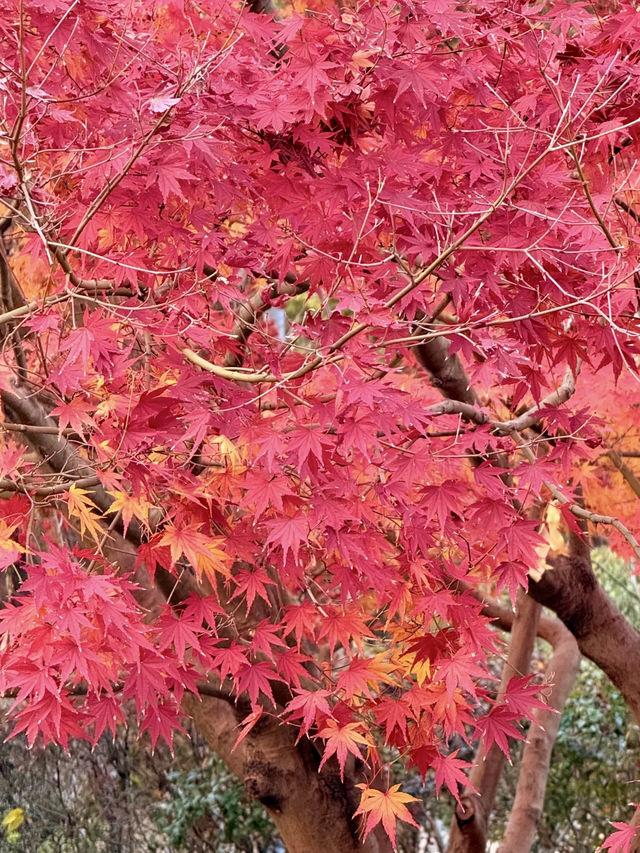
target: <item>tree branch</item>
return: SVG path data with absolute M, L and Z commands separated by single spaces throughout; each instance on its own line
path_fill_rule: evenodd
M 575 638 L 581 653 L 595 663 L 621 692 L 637 721 L 640 722 L 640 680 L 638 676 L 640 665 L 640 633 L 629 623 L 609 596 L 604 592 L 593 571 L 589 554 L 584 552 L 570 556 L 563 555 L 546 559 L 551 568 L 546 571 L 538 581 L 530 581 L 529 590 L 531 596 L 540 603 L 554 611 Z
M 90 487 L 90 497 L 103 513 L 108 513 L 114 500 L 99 483 L 97 473 L 87 461 L 82 458 L 65 438 L 52 434 L 49 430 L 56 425 L 54 420 L 46 414 L 33 396 L 24 394 L 14 389 L 14 391 L 0 390 L 0 399 L 8 416 L 13 420 L 34 427 L 47 428 L 36 432 L 31 431 L 24 433 L 25 440 L 36 450 L 47 464 L 57 473 L 88 482 L 95 479 L 98 483 Z M 198 590 L 195 580 L 190 573 L 182 573 L 178 578 L 159 566 L 155 574 L 156 584 L 166 598 L 170 596 L 172 603 L 179 603 Z M 120 518 L 114 528 L 118 532 L 136 548 L 145 540 L 142 529 L 135 519 L 131 519 L 126 531 Z

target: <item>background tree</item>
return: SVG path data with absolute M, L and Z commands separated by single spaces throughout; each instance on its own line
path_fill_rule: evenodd
M 500 775 L 522 717 L 533 721 L 502 851 L 529 849 L 535 836 L 558 716 L 537 697 L 539 686 L 528 676 L 536 635 L 551 642 L 549 704 L 563 709 L 582 653 L 608 674 L 637 720 L 640 714 L 640 635 L 599 585 L 589 554 L 594 526 L 637 560 L 636 429 L 639 274 L 637 261 L 638 15 L 632 5 L 378 2 L 272 6 L 217 0 L 11 0 L 2 19 L 0 158 L 2 331 L 1 557 L 8 597 L 0 617 L 0 691 L 13 699 L 14 733 L 61 743 L 115 731 L 130 700 L 150 741 L 171 740 L 185 714 L 273 818 L 290 853 L 390 850 L 414 800 L 391 781 L 391 763 L 402 760 L 458 799 L 449 850 L 484 850 Z M 609 847 L 629 850 L 636 831 L 620 822 Z M 273 313 L 304 293 L 287 330 Z M 480 742 L 472 771 L 459 750 L 466 741 Z M 622 478 L 629 500 L 609 504 L 615 478 Z M 499 678 L 490 662 L 504 657 Z

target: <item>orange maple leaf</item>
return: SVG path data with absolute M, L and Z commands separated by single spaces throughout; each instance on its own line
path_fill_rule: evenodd
M 111 491 L 110 494 L 114 499 L 107 512 L 110 513 L 122 512 L 122 517 L 125 533 L 128 528 L 132 518 L 135 517 L 145 524 L 148 522 L 148 516 L 150 505 L 148 501 L 143 497 L 136 498 L 122 491 Z
M 347 699 L 371 697 L 371 691 L 377 689 L 383 684 L 395 685 L 397 683 L 391 675 L 399 668 L 388 661 L 388 653 L 383 652 L 367 658 L 354 657 L 346 668 L 338 675 L 337 684 L 338 688 L 342 690 Z
M 210 537 L 200 531 L 201 524 L 192 524 L 177 528 L 172 522 L 165 527 L 160 543 L 170 547 L 172 561 L 174 565 L 182 555 L 189 561 L 199 578 L 202 572 L 211 575 L 214 571 L 218 571 L 228 577 L 228 568 L 224 560 L 228 559 L 226 554 L 219 547 L 223 537 Z
M 397 850 L 396 843 L 396 825 L 397 819 L 408 823 L 415 827 L 418 826 L 407 808 L 405 804 L 417 800 L 414 796 L 401 792 L 399 784 L 393 785 L 386 792 L 371 788 L 362 783 L 357 786 L 362 789 L 362 794 L 360 804 L 354 816 L 368 814 L 364 831 L 364 840 L 378 823 L 382 822 L 383 827 L 391 842 L 394 850 Z
M 220 546 L 225 541 L 223 537 L 212 537 L 205 546 L 205 553 L 199 554 L 194 568 L 198 581 L 203 573 L 212 581 L 216 572 L 227 578 L 231 577 L 229 567 L 230 557 Z

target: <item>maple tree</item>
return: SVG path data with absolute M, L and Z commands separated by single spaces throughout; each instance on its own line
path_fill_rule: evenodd
M 640 127 L 638 56 L 640 17 L 631 4 L 472 2 L 243 3 L 220 0 L 9 0 L 0 24 L 1 373 L 0 556 L 7 595 L 0 616 L 0 693 L 13 699 L 14 734 L 60 742 L 112 733 L 132 703 L 143 731 L 169 742 L 188 714 L 253 796 L 268 807 L 289 850 L 384 851 L 395 846 L 397 820 L 412 823 L 411 798 L 389 780 L 389 761 L 403 761 L 451 792 L 457 803 L 449 850 L 483 850 L 496 782 L 523 720 L 533 721 L 503 851 L 531 849 L 557 722 L 582 653 L 604 669 L 640 720 L 640 636 L 600 588 L 589 559 L 594 528 L 631 560 L 640 560 L 638 447 L 640 277 L 637 246 Z M 548 696 L 527 674 L 535 636 L 551 640 Z M 635 825 L 616 822 L 609 849 L 638 849 Z M 474 768 L 457 756 L 460 740 L 479 744 Z M 504 659 L 501 680 L 489 664 Z

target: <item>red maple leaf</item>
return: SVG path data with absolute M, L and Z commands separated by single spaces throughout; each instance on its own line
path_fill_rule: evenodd
M 326 699 L 331 695 L 328 690 L 318 689 L 311 691 L 299 689 L 297 695 L 285 706 L 285 713 L 291 716 L 292 719 L 298 719 L 302 716 L 301 733 L 308 733 L 312 727 L 317 723 L 319 718 L 324 719 L 331 716 L 331 707 Z
M 457 802 L 461 805 L 459 794 L 459 786 L 466 787 L 478 794 L 470 783 L 467 776 L 463 771 L 472 765 L 468 762 L 457 758 L 459 750 L 456 750 L 450 753 L 444 754 L 438 752 L 433 759 L 433 765 L 435 772 L 435 780 L 437 793 L 445 785 Z
M 271 530 L 266 542 L 282 548 L 284 561 L 286 562 L 287 555 L 290 550 L 294 560 L 298 562 L 299 549 L 302 542 L 307 540 L 309 532 L 308 521 L 305 515 L 300 512 L 292 516 L 285 516 L 266 523 Z
M 367 816 L 364 831 L 365 839 L 376 825 L 381 822 L 394 850 L 396 850 L 396 821 L 400 820 L 416 827 L 418 826 L 405 805 L 416 800 L 416 797 L 400 791 L 400 784 L 392 785 L 387 791 L 380 791 L 361 784 L 357 787 L 362 788 L 362 798 L 355 815 L 362 814 Z
M 509 760 L 510 755 L 509 748 L 509 737 L 524 741 L 524 736 L 517 726 L 520 716 L 505 705 L 499 705 L 492 709 L 488 714 L 477 721 L 476 726 L 476 733 L 481 733 L 483 737 L 483 745 L 485 754 L 495 742 Z
M 605 850 L 609 850 L 609 853 L 630 853 L 633 844 L 638 837 L 640 830 L 637 826 L 633 826 L 622 822 L 611 822 L 616 831 L 606 838 L 600 849 Z
M 274 585 L 274 581 L 269 577 L 265 569 L 261 567 L 257 567 L 252 569 L 241 569 L 233 578 L 234 583 L 236 588 L 230 598 L 232 600 L 240 596 L 245 596 L 246 600 L 247 612 L 250 611 L 256 596 L 260 597 L 264 601 L 268 604 L 269 600 L 267 589 L 267 585 Z
M 318 737 L 323 738 L 325 742 L 323 754 L 319 769 L 335 754 L 339 766 L 341 779 L 344 779 L 345 763 L 349 754 L 355 755 L 358 759 L 362 759 L 361 746 L 371 746 L 370 740 L 363 732 L 363 727 L 358 723 L 351 722 L 341 725 L 335 720 L 330 718 L 319 732 Z
M 280 677 L 275 673 L 271 664 L 266 661 L 258 661 L 254 663 L 244 663 L 235 674 L 236 689 L 239 694 L 246 691 L 249 696 L 252 706 L 256 705 L 260 694 L 266 696 L 275 708 L 275 702 L 271 685 L 271 681 L 281 681 Z

